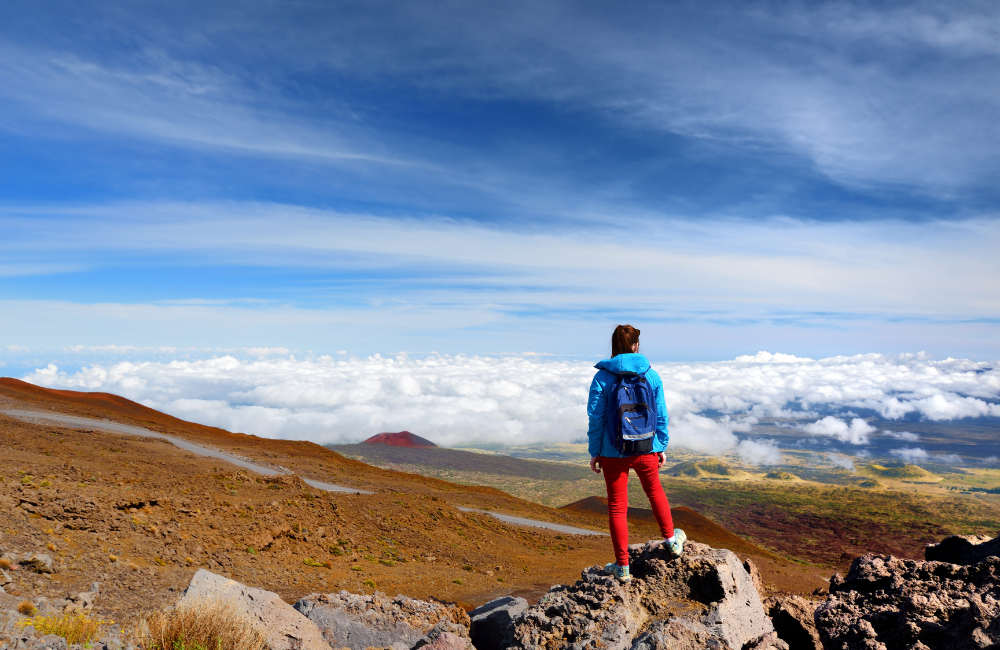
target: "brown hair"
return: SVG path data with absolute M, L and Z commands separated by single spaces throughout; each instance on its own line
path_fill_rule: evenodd
M 624 353 L 631 353 L 634 347 L 639 341 L 640 330 L 635 328 L 630 325 L 618 325 L 613 332 L 611 340 L 612 350 L 612 358 Z

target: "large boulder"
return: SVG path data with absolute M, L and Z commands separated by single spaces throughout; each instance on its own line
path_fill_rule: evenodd
M 32 552 L 22 556 L 18 562 L 21 567 L 39 573 L 45 573 L 49 574 L 53 573 L 53 562 L 51 556 L 42 553 Z
M 1000 537 L 994 538 L 987 536 L 963 536 L 955 535 L 946 538 L 937 544 L 928 544 L 925 548 L 925 560 L 930 561 L 937 561 L 965 565 L 976 564 L 991 556 L 1000 556 Z
M 512 627 L 513 619 L 528 609 L 528 602 L 523 598 L 517 598 L 509 596 L 504 596 L 493 600 L 469 612 L 471 623 L 470 636 L 477 650 L 504 650 L 513 644 Z
M 846 578 L 836 574 L 832 580 L 829 597 L 816 611 L 815 618 L 820 637 L 826 650 L 903 650 L 982 650 L 1000 647 L 1000 557 L 989 557 L 977 565 L 963 566 L 950 563 L 904 560 L 889 556 L 866 555 L 854 560 Z
M 777 601 L 771 608 L 769 613 L 776 632 L 781 639 L 787 643 L 791 650 L 824 650 L 815 623 L 815 611 L 820 603 L 814 601 L 810 601 L 800 596 L 792 595 Z
M 514 620 L 514 647 L 532 650 L 557 647 L 571 649 L 598 647 L 610 650 L 628 650 L 638 643 L 637 648 L 656 648 L 658 644 L 738 650 L 774 632 L 751 577 L 735 554 L 689 541 L 681 558 L 673 559 L 661 542 L 629 547 L 633 581 L 622 584 L 595 566 L 584 570 L 580 580 L 571 586 L 556 585 L 536 604 Z
M 370 647 L 420 648 L 425 647 L 431 650 L 450 648 L 456 645 L 471 647 L 469 636 L 470 618 L 460 607 L 418 600 L 401 595 L 391 598 L 380 592 L 369 595 L 360 595 L 342 591 L 335 594 L 314 594 L 301 599 L 294 605 L 295 609 L 315 624 L 330 647 L 363 650 Z
M 195 575 L 177 606 L 195 606 L 204 601 L 226 600 L 231 602 L 251 620 L 256 622 L 261 630 L 267 635 L 268 650 L 329 650 L 316 625 L 285 602 L 275 593 L 250 587 L 200 568 Z

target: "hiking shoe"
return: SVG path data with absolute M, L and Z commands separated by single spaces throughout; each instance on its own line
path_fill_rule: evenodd
M 687 539 L 686 535 L 682 529 L 675 529 L 674 541 L 665 541 L 664 544 L 669 550 L 672 556 L 676 558 L 681 556 L 684 548 L 684 544 Z
M 603 570 L 607 573 L 615 577 L 620 582 L 629 582 L 631 579 L 629 566 L 622 567 L 617 565 L 617 563 L 613 562 L 605 565 Z

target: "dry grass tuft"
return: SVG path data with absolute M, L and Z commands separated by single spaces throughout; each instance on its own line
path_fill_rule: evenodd
M 163 611 L 153 612 L 141 617 L 136 628 L 136 641 L 141 650 L 263 650 L 266 646 L 266 636 L 250 619 L 246 618 L 232 602 L 223 600 L 200 600 Z
M 100 629 L 107 625 L 112 625 L 114 621 L 108 621 L 90 618 L 87 614 L 81 612 L 74 614 L 50 614 L 43 616 L 37 616 L 22 623 L 22 627 L 33 626 L 40 635 L 54 634 L 65 638 L 69 645 L 89 643 L 100 636 Z
M 35 614 L 37 610 L 35 606 L 32 602 L 28 601 L 23 601 L 17 606 L 17 611 L 21 614 L 27 616 L 31 616 Z

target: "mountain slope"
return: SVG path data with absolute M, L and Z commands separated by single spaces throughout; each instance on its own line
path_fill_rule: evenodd
M 407 431 L 392 433 L 381 433 L 364 440 L 362 444 L 373 445 L 384 445 L 407 448 L 437 448 L 436 444 L 422 437 Z
M 46 390 L 7 379 L 0 383 L 0 409 L 52 411 L 142 426 L 249 457 L 257 462 L 278 464 L 315 479 L 372 490 L 372 495 L 338 494 L 312 489 L 295 476 L 270 478 L 250 474 L 218 459 L 195 456 L 163 440 L 111 433 L 86 426 L 59 426 L 43 421 L 25 421 L 0 414 L 0 526 L 4 552 L 26 552 L 50 545 L 57 570 L 52 581 L 36 581 L 30 572 L 16 572 L 7 592 L 29 600 L 39 594 L 56 599 L 69 590 L 84 591 L 94 579 L 105 583 L 100 603 L 115 615 L 161 604 L 172 596 L 167 589 L 185 584 L 201 566 L 276 592 L 291 601 L 309 592 L 345 589 L 358 593 L 379 590 L 476 604 L 505 593 L 539 594 L 551 584 L 575 579 L 581 567 L 607 560 L 610 545 L 606 537 L 577 536 L 505 524 L 488 515 L 459 512 L 458 505 L 588 528 L 591 520 L 512 497 L 492 488 L 459 485 L 440 480 L 375 468 L 308 442 L 268 440 L 188 423 L 114 396 Z

